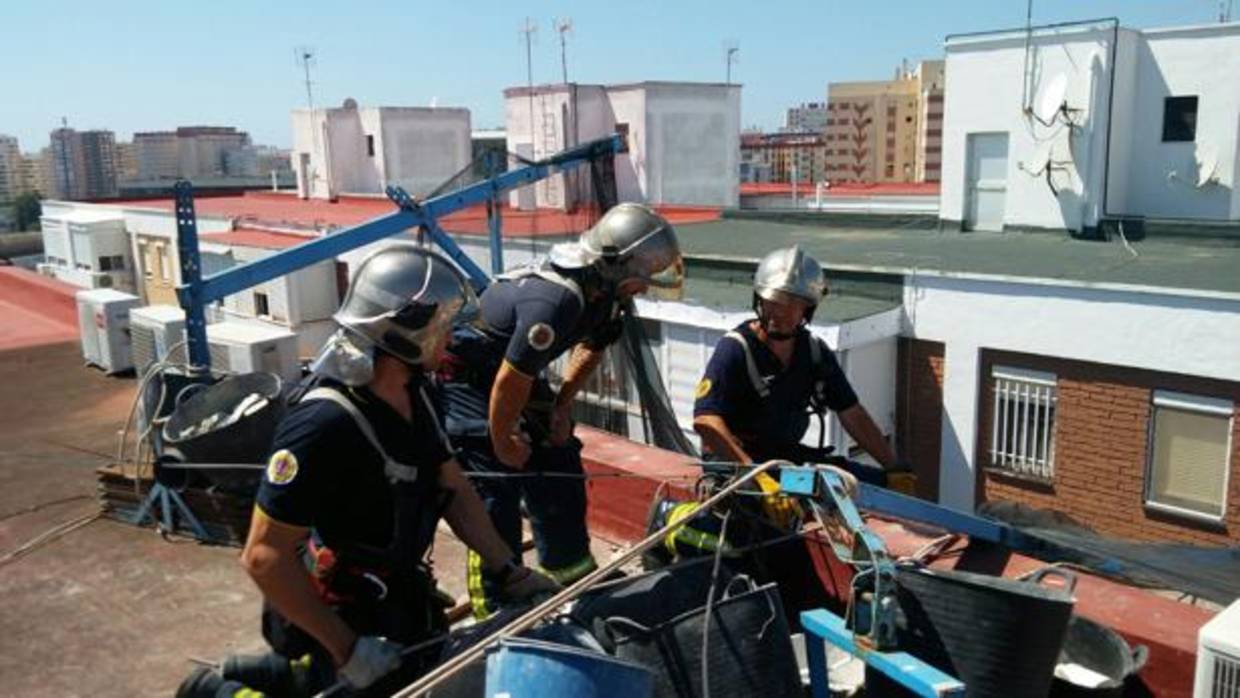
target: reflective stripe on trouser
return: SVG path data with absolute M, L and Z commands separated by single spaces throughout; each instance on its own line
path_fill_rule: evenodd
M 595 564 L 590 552 L 586 520 L 587 499 L 585 480 L 572 478 L 479 478 L 472 481 L 497 531 L 512 550 L 521 551 L 521 504 L 523 500 L 530 520 L 538 555 L 538 565 L 554 576 L 562 575 L 567 579 L 575 579 L 589 572 Z M 557 472 L 582 473 L 579 441 L 573 439 L 563 447 L 535 446 L 525 472 Z M 491 575 L 483 571 L 481 560 L 471 555 L 467 561 L 467 583 L 475 616 L 484 617 L 497 610 L 499 586 Z M 490 440 L 486 437 L 458 438 L 459 460 L 466 471 L 485 472 L 513 472 L 498 462 L 490 448 Z
M 598 568 L 597 562 L 590 553 L 573 564 L 556 568 L 551 568 L 544 565 L 539 565 L 539 569 L 558 583 L 565 586 L 578 580 Z

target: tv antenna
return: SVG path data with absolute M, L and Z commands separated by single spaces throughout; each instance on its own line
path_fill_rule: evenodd
M 568 84 L 568 78 L 566 54 L 566 48 L 567 36 L 572 32 L 573 26 L 571 18 L 561 18 L 552 20 L 559 37 L 561 52 L 562 76 L 564 84 Z
M 724 42 L 726 69 L 726 84 L 730 85 L 732 83 L 731 79 L 732 67 L 733 63 L 738 60 L 737 55 L 739 52 L 739 41 L 735 39 L 729 39 Z
M 295 54 L 296 62 L 303 72 L 308 107 L 313 111 L 314 107 L 311 74 L 311 69 L 315 66 L 317 62 L 315 50 L 312 47 L 306 46 L 295 47 Z

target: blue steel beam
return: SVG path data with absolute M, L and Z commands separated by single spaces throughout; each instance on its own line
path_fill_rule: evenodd
M 506 191 L 538 181 L 554 174 L 572 169 L 598 156 L 625 152 L 624 138 L 614 135 L 564 151 L 548 160 L 510 171 L 489 180 L 477 183 L 372 220 L 354 227 L 318 238 L 281 252 L 219 273 L 202 280 L 200 284 L 185 284 L 178 288 L 178 298 L 188 313 L 194 303 L 202 304 L 220 299 L 256 285 L 404 231 L 426 225 L 430 221 L 493 198 Z
M 825 641 L 857 657 L 922 698 L 940 698 L 948 696 L 964 696 L 966 686 L 957 679 L 905 652 L 885 652 L 858 646 L 844 619 L 825 610 L 819 609 L 801 612 L 800 619 L 804 633 L 811 678 L 811 687 L 813 698 L 827 698 L 830 694 L 828 687 L 828 670 L 825 653 L 819 640 Z
M 206 323 L 204 306 L 207 301 L 202 298 L 201 256 L 199 252 L 192 184 L 187 181 L 179 181 L 174 186 L 177 241 L 183 287 L 178 289 L 178 296 L 186 314 L 187 350 L 191 372 L 195 374 L 205 374 L 210 368 L 209 348 L 206 341 Z

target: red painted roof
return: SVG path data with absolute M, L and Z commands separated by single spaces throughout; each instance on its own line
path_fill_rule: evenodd
M 0 267 L 0 350 L 4 350 L 76 340 L 78 335 L 75 293 L 81 289 L 18 267 Z
M 316 238 L 317 236 L 248 228 L 238 228 L 229 232 L 221 233 L 205 234 L 200 237 L 201 241 L 225 245 L 274 250 L 280 250 L 290 248 Z
M 872 196 L 915 195 L 938 196 L 941 186 L 936 182 L 927 182 L 923 183 L 833 184 L 823 191 L 825 196 Z M 782 195 L 791 194 L 793 185 L 789 182 L 764 182 L 762 183 L 741 183 L 740 192 L 741 196 L 754 195 Z M 798 194 L 814 194 L 816 187 L 815 183 L 806 181 L 797 183 Z
M 395 207 L 388 199 L 376 197 L 343 196 L 334 202 L 319 200 L 302 200 L 291 194 L 268 192 L 249 192 L 243 195 L 199 198 L 194 202 L 198 215 L 233 218 L 242 226 L 273 226 L 322 229 L 335 226 L 351 226 L 394 211 Z M 598 218 L 592 207 L 585 207 L 574 213 L 566 213 L 556 210 L 518 211 L 504 205 L 501 212 L 505 237 L 531 237 L 558 236 L 580 232 Z M 485 234 L 487 230 L 485 208 L 479 205 L 455 213 L 440 220 L 441 225 L 450 232 L 473 234 Z M 718 208 L 681 206 L 656 207 L 675 225 L 718 220 L 720 213 Z M 133 207 L 172 211 L 174 207 L 172 199 L 118 200 L 112 203 Z

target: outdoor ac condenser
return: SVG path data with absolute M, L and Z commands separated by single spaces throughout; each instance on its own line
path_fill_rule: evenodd
M 278 375 L 286 382 L 295 382 L 300 379 L 297 336 L 288 330 L 265 324 L 234 321 L 228 321 L 208 325 L 207 334 L 213 372 L 238 374 L 254 372 L 266 372 Z
M 143 376 L 153 363 L 166 360 L 178 364 L 185 363 L 186 353 L 183 343 L 185 339 L 185 312 L 178 307 L 169 305 L 152 305 L 134 308 L 130 312 L 130 326 L 133 362 L 137 375 Z
M 110 289 L 81 290 L 75 294 L 78 309 L 79 329 L 84 360 L 88 364 L 101 367 L 108 375 L 133 369 L 129 323 L 129 311 L 141 302 L 136 296 Z
M 1201 628 L 1198 637 L 1198 646 L 1193 694 L 1194 698 L 1240 698 L 1240 600 L 1237 600 Z

